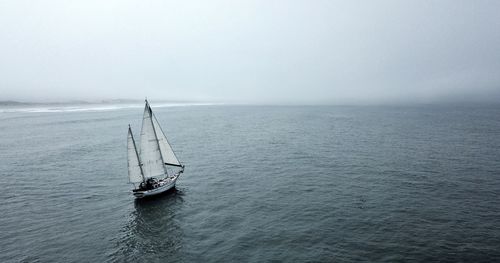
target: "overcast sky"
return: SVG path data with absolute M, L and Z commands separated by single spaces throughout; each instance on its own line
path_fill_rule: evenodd
M 82 1 L 52 0 L 42 1 L 0 0 L 0 100 L 43 100 L 135 98 L 240 102 L 327 103 L 432 102 L 446 100 L 500 100 L 500 1 L 444 1 L 331 1 L 272 1 L 166 1 L 86 0 Z

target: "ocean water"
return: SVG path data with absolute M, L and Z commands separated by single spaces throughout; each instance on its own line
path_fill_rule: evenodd
M 81 110 L 21 111 L 2 111 L 0 118 L 0 262 L 382 262 L 500 262 L 500 106 L 332 107 L 323 106 L 214 106 L 206 105 L 156 108 L 152 101 L 153 108 L 174 149 L 187 169 L 179 179 L 176 190 L 155 199 L 135 201 L 127 181 L 126 144 L 127 126 L 130 122 L 138 137 L 142 112 L 142 108 L 124 107 Z

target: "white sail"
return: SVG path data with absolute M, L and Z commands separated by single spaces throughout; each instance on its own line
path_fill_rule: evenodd
M 140 162 L 135 143 L 130 127 L 129 126 L 128 135 L 128 140 L 127 144 L 128 152 L 128 166 L 129 182 L 132 183 L 139 183 L 143 181 L 143 177 L 140 165 Z
M 155 129 L 152 120 L 152 113 L 148 103 L 146 103 L 143 118 L 142 128 L 141 132 L 140 153 L 140 158 L 142 162 L 143 166 L 142 166 L 145 179 L 146 178 L 162 176 L 166 173 L 165 168 L 160 151 L 159 147 L 159 143 L 155 133 Z
M 170 165 L 181 166 L 181 165 L 175 154 L 172 149 L 167 139 L 158 122 L 156 118 L 153 113 L 153 123 L 159 143 L 160 148 L 163 159 L 165 163 L 165 164 Z

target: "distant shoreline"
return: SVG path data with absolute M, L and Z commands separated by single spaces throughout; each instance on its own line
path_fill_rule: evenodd
M 493 106 L 500 106 L 500 102 L 486 101 L 453 101 L 409 103 L 399 102 L 387 103 L 363 103 L 359 102 L 345 103 L 283 103 L 277 102 L 273 103 L 259 102 L 235 102 L 183 100 L 163 100 L 149 100 L 154 107 L 184 105 L 221 105 L 244 106 L 325 106 L 348 107 L 410 107 L 443 106 L 450 107 L 448 106 L 469 107 L 484 106 L 488 107 Z M 47 107 L 94 107 L 122 106 L 142 106 L 145 100 L 125 99 L 108 99 L 106 100 L 94 100 L 96 101 L 82 100 L 52 101 L 53 102 L 30 101 L 4 100 L 0 100 L 0 108 L 4 109 L 7 108 L 17 109 L 24 108 Z
M 26 101 L 6 100 L 0 101 L 0 106 L 57 106 L 80 105 L 94 105 L 127 104 L 141 104 L 145 101 L 141 100 L 123 99 L 111 99 L 109 100 L 100 100 L 92 101 L 80 100 L 58 101 L 47 102 L 33 101 Z M 170 103 L 174 104 L 187 103 L 208 103 L 210 102 L 192 101 L 170 100 L 155 100 L 154 103 Z

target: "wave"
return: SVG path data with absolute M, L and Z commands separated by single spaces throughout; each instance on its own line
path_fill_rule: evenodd
M 26 107 L 22 107 L 0 108 L 0 113 L 48 113 L 71 112 L 99 111 L 110 111 L 126 109 L 135 108 L 142 108 L 145 106 L 141 104 L 116 104 L 112 105 L 82 105 L 50 106 Z M 154 108 L 171 107 L 203 106 L 220 105 L 216 103 L 165 103 L 153 105 Z

